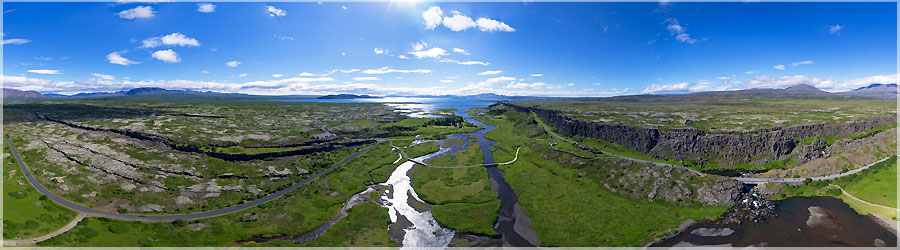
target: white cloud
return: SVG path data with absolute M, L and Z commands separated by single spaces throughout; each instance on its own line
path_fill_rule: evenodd
M 191 47 L 196 46 L 200 46 L 199 41 L 193 38 L 191 38 L 179 33 L 173 33 L 168 35 L 149 38 L 142 41 L 142 45 L 141 48 L 151 48 L 163 45 L 172 46 L 187 46 Z
M 413 49 L 416 51 L 418 51 L 422 50 L 428 46 L 429 45 L 426 42 L 422 41 L 419 42 L 418 42 L 413 45 Z
M 274 34 L 273 33 L 273 37 L 278 38 L 280 40 L 285 41 L 283 40 L 288 40 L 293 41 L 294 39 L 294 37 L 289 36 L 285 36 Z
M 241 77 L 245 77 L 249 74 L 245 73 L 243 73 L 237 76 L 243 78 Z
M 242 63 L 238 61 L 230 61 L 225 63 L 228 67 L 236 67 Z
M 432 30 L 441 24 L 443 18 L 442 17 L 443 11 L 437 6 L 433 6 L 421 14 L 423 18 L 427 29 L 431 29 Z
M 841 25 L 831 25 L 833 26 L 829 26 L 829 33 L 831 34 L 835 34 L 840 35 L 840 31 L 845 27 Z
M 499 21 L 486 18 L 480 18 L 476 21 L 478 26 L 481 31 L 493 32 L 497 31 L 512 32 L 516 30 L 505 23 Z
M 160 50 L 153 53 L 152 52 L 152 57 L 165 62 L 170 63 L 175 63 L 180 62 L 181 59 L 179 58 L 177 53 L 170 49 L 166 49 L 168 50 Z
M 677 94 L 694 92 L 713 91 L 724 91 L 761 88 L 770 88 L 781 89 L 800 84 L 807 84 L 828 92 L 838 92 L 847 91 L 875 83 L 896 83 L 899 75 L 896 74 L 892 75 L 878 75 L 854 79 L 844 80 L 838 80 L 831 78 L 800 75 L 773 77 L 762 75 L 743 82 L 735 80 L 735 76 L 725 77 L 718 77 L 718 79 L 723 80 L 723 84 L 714 84 L 707 81 L 683 82 L 668 84 L 652 84 L 644 88 L 640 93 L 653 94 Z
M 573 84 L 575 83 L 568 83 L 567 86 L 571 86 L 570 87 L 575 85 Z
M 374 53 L 377 54 L 385 54 L 386 52 L 387 51 L 382 49 L 376 48 L 374 48 Z
M 91 75 L 100 79 L 107 80 L 111 80 L 111 81 L 115 80 L 115 77 L 110 75 L 109 75 L 102 74 L 96 73 L 91 74 Z
M 453 82 L 453 80 L 447 79 L 443 79 L 439 81 L 442 83 L 449 83 Z
M 121 11 L 117 14 L 120 18 L 132 20 L 138 18 L 148 18 L 153 17 L 155 12 L 153 11 L 152 7 L 148 6 L 139 6 L 134 8 Z
M 779 70 L 785 70 L 786 66 L 785 68 L 785 65 L 776 65 L 772 67 Z
M 495 71 L 486 71 L 476 74 L 479 75 L 492 75 L 501 73 L 504 71 L 500 71 L 499 70 Z
M 277 16 L 281 17 L 282 16 L 286 16 L 286 11 L 279 9 L 273 6 L 266 6 L 268 12 L 270 16 Z
M 425 23 L 427 30 L 432 30 L 441 25 L 446 27 L 453 31 L 457 32 L 469 29 L 477 26 L 481 31 L 488 32 L 502 31 L 507 32 L 512 32 L 516 30 L 505 23 L 495 20 L 487 18 L 480 18 L 476 21 L 458 11 L 450 11 L 454 15 L 449 17 L 444 17 L 441 8 L 437 6 L 434 6 L 422 13 L 422 17 Z
M 418 50 L 407 53 L 412 55 L 418 59 L 427 58 L 436 58 L 448 54 L 445 49 L 434 47 L 436 48 L 432 48 L 425 50 Z
M 452 50 L 453 52 L 462 54 L 467 55 L 471 55 L 470 53 L 463 49 L 459 48 L 453 48 Z
M 26 39 L 3 39 L 2 42 L 3 45 L 11 44 L 15 45 L 19 45 L 24 44 L 31 42 L 30 40 Z
M 535 73 L 537 74 L 532 74 L 529 76 L 536 77 L 540 77 L 544 75 L 542 74 L 541 74 Z
M 757 71 L 747 71 L 743 73 L 747 74 L 755 74 L 759 72 Z
M 397 57 L 401 59 L 408 59 L 410 58 L 404 55 L 398 55 Z
M 2 78 L 3 87 L 6 88 L 10 88 L 10 87 L 26 91 L 33 90 L 38 91 L 42 91 L 52 87 L 53 81 L 42 79 L 32 78 L 21 76 L 9 76 L 3 75 Z
M 115 2 L 118 4 L 138 3 L 154 3 L 168 2 L 172 2 L 172 0 L 116 0 Z
M 740 83 L 740 81 L 737 81 L 736 75 L 732 75 L 730 76 L 725 76 L 719 77 L 716 79 L 723 80 L 721 81 L 725 84 Z
M 345 56 L 347 54 L 344 52 L 340 52 L 341 56 Z
M 210 72 L 206 70 L 202 70 L 202 71 L 199 72 L 203 74 L 207 74 Z
M 469 17 L 462 15 L 456 15 L 449 17 L 444 17 L 443 21 L 443 25 L 453 31 L 459 32 L 476 26 L 476 23 Z
M 33 59 L 38 60 L 49 61 L 53 59 L 52 57 L 46 57 L 40 56 L 42 57 L 36 57 Z
M 353 80 L 358 81 L 372 81 L 381 80 L 380 78 L 376 77 L 354 77 Z
M 517 82 L 519 83 L 510 83 L 505 87 L 507 88 L 522 89 L 524 88 L 537 89 L 547 86 L 547 84 L 542 82 L 527 83 L 521 82 Z
M 479 61 L 471 61 L 473 60 L 467 61 L 459 61 L 451 59 L 441 59 L 438 61 L 448 63 L 454 63 L 462 65 L 482 65 L 486 66 L 490 64 L 491 63 Z
M 680 82 L 682 83 L 668 84 L 664 85 L 652 84 L 649 86 L 644 88 L 643 93 L 657 94 L 660 93 L 680 93 L 688 91 L 689 83 L 685 82 Z
M 351 73 L 361 71 L 358 69 L 352 69 L 346 70 L 338 69 L 334 69 L 336 70 L 332 70 L 331 73 L 339 72 L 344 73 Z
M 282 74 L 272 74 L 272 77 L 277 78 L 279 78 L 285 75 Z
M 666 28 L 670 33 L 670 35 L 675 37 L 678 41 L 690 44 L 694 44 L 701 41 L 697 39 L 691 38 L 689 33 L 686 34 L 687 28 L 683 26 L 679 23 L 677 19 L 673 18 L 666 19 Z
M 199 12 L 206 13 L 210 13 L 215 12 L 216 6 L 216 5 L 209 3 L 199 3 L 197 4 L 198 8 L 197 11 Z
M 27 72 L 39 74 L 62 74 L 58 71 L 60 70 L 39 69 L 37 70 L 27 70 Z
M 121 56 L 119 52 L 111 52 L 111 53 L 106 56 L 106 57 L 109 62 L 109 63 L 122 65 L 127 66 L 133 64 L 140 64 L 137 62 L 135 62 Z
M 797 67 L 798 66 L 811 64 L 815 63 L 811 60 L 808 60 L 804 61 L 791 63 L 791 66 Z
M 316 74 L 311 73 L 307 72 L 303 72 L 298 75 L 302 77 L 316 76 Z
M 471 84 L 461 89 L 461 90 L 465 91 L 476 90 L 484 90 L 491 87 L 493 84 L 510 81 L 514 81 L 517 79 L 513 77 L 502 76 L 498 77 L 490 78 L 484 81 L 475 84 Z
M 426 69 L 404 70 L 398 69 L 394 69 L 387 67 L 382 67 L 378 69 L 370 69 L 364 70 L 360 73 L 367 74 L 377 74 L 398 73 L 431 73 L 432 71 L 433 70 Z

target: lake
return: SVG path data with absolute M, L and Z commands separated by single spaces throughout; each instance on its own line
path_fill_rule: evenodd
M 405 113 L 409 116 L 418 118 L 427 117 L 437 117 L 432 113 L 438 113 L 440 109 L 456 109 L 460 111 L 465 111 L 471 108 L 478 107 L 486 107 L 498 101 L 494 101 L 459 98 L 428 98 L 406 97 L 386 97 L 384 98 L 371 98 L 349 99 L 274 99 L 274 101 L 299 102 L 347 103 L 382 103 L 394 108 L 399 112 Z

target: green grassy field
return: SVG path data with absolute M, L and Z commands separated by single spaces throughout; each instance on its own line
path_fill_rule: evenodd
M 428 164 L 440 166 L 466 166 L 482 164 L 483 162 L 483 155 L 479 144 L 474 143 L 470 143 L 468 147 L 464 151 L 454 154 L 448 154 L 428 162 L 426 163 Z
M 546 134 L 532 138 L 525 137 L 522 133 L 510 133 L 526 123 L 515 123 L 502 117 L 489 119 L 481 116 L 480 120 L 503 129 L 498 129 L 493 138 L 522 143 L 537 139 L 538 141 L 521 149 L 518 160 L 512 164 L 499 166 L 506 174 L 505 179 L 515 191 L 526 213 L 534 223 L 534 228 L 541 242 L 547 246 L 640 246 L 678 226 L 687 219 L 715 218 L 724 212 L 728 207 L 700 206 L 679 206 L 661 203 L 649 203 L 620 196 L 607 190 L 596 180 L 584 175 L 574 166 L 563 165 L 552 157 L 543 156 L 531 149 L 537 147 L 548 147 Z
M 607 152 L 631 158 L 656 162 L 674 164 L 680 164 L 680 162 L 676 162 L 673 160 L 667 161 L 651 157 L 645 154 L 629 148 L 610 142 L 594 138 L 579 136 L 575 138 L 568 138 L 574 141 L 577 141 L 587 146 L 592 147 Z M 550 125 L 545 123 L 550 130 L 555 132 L 555 129 Z M 531 115 L 536 121 L 541 119 L 532 115 Z M 562 142 L 559 144 L 567 144 L 569 143 Z M 566 145 L 561 145 L 561 147 L 566 147 Z M 556 146 L 560 148 L 560 145 Z M 571 148 L 575 148 L 573 145 Z
M 482 203 L 452 203 L 434 206 L 432 211 L 435 219 L 438 223 L 447 228 L 453 229 L 458 232 L 472 233 L 476 234 L 492 236 L 499 236 L 500 234 L 493 229 L 494 222 L 496 222 L 501 203 L 499 200 L 494 200 Z
M 38 192 L 31 185 L 26 179 L 5 141 L 3 141 L 3 206 L 3 239 L 18 239 L 35 237 L 47 234 L 60 228 L 73 219 L 78 213 L 57 204 Z
M 480 167 L 464 168 L 435 168 L 417 165 L 410 172 L 410 176 L 413 182 L 413 186 L 421 199 L 433 205 L 433 214 L 438 223 L 446 227 L 462 232 L 475 233 L 485 235 L 498 235 L 493 229 L 493 225 L 496 219 L 500 204 L 495 195 L 491 192 L 485 168 Z M 450 160 L 448 155 L 429 163 L 447 166 L 482 164 L 482 152 L 478 144 L 471 144 L 466 150 L 457 154 L 455 160 Z
M 589 178 L 577 178 L 577 169 L 570 169 L 562 166 L 556 161 L 535 156 L 530 149 L 522 149 L 517 163 L 500 166 L 506 174 L 506 180 L 516 192 L 520 202 L 534 223 L 534 227 L 542 243 L 548 246 L 640 246 L 650 241 L 660 233 L 676 227 L 687 219 L 699 220 L 705 218 L 715 218 L 724 212 L 728 207 L 694 206 L 681 206 L 632 200 L 612 193 L 603 188 L 601 184 Z
M 895 208 L 897 200 L 897 157 L 895 156 L 858 173 L 836 179 L 820 181 L 808 181 L 801 184 L 790 185 L 769 183 L 767 186 L 778 190 L 777 199 L 782 199 L 794 196 L 814 196 L 827 195 L 836 197 L 841 199 L 861 214 L 877 214 L 889 218 L 897 218 L 896 210 L 882 208 L 866 204 L 844 195 L 836 188 L 829 186 L 831 184 L 839 186 L 855 197 L 872 203 Z
M 295 244 L 288 240 L 279 240 L 262 243 L 248 243 L 241 246 L 245 247 L 396 247 L 397 243 L 390 238 L 387 230 L 387 226 L 390 222 L 390 218 L 388 215 L 388 209 L 373 203 L 362 203 L 354 206 L 348 212 L 348 216 L 331 227 L 324 234 L 312 241 L 300 244 Z
M 482 128 L 467 122 L 460 122 L 456 126 L 431 124 L 439 120 L 439 118 L 407 118 L 396 122 L 382 124 L 377 127 L 378 130 L 391 132 L 389 138 L 399 139 L 412 137 L 418 135 L 424 139 L 442 139 L 451 134 L 473 132 Z
M 432 153 L 438 151 L 440 146 L 438 142 L 425 142 L 403 149 L 406 154 L 406 156 L 410 158 L 414 158 Z M 396 143 L 395 146 L 399 146 Z
M 850 121 L 865 117 L 896 114 L 897 105 L 895 100 L 888 100 L 825 98 L 779 99 L 741 98 L 730 98 L 726 97 L 685 99 L 680 96 L 671 97 L 661 96 L 633 96 L 635 97 L 614 99 L 592 98 L 572 99 L 549 101 L 517 101 L 513 104 L 529 106 L 541 105 L 541 108 L 559 110 L 580 120 L 613 124 L 620 123 L 640 127 L 646 125 L 652 125 L 665 129 L 691 127 L 709 131 L 749 130 L 775 126 L 786 126 L 804 123 L 835 122 Z
M 41 236 L 59 229 L 73 219 L 77 213 L 52 201 L 45 196 L 37 192 L 26 179 L 7 144 L 3 140 L 3 208 L 3 239 L 20 239 Z
M 877 172 L 872 173 L 856 182 L 849 183 L 841 185 L 844 190 L 854 196 L 871 203 L 897 208 L 897 164 L 896 160 L 887 160 L 888 167 L 877 169 Z
M 236 240 L 247 239 L 253 236 L 297 235 L 311 230 L 334 217 L 347 199 L 353 195 L 366 189 L 373 177 L 375 182 L 383 182 L 398 164 L 391 164 L 396 158 L 396 154 L 390 152 L 390 148 L 386 143 L 382 143 L 361 156 L 310 183 L 299 187 L 281 198 L 241 211 L 217 217 L 198 220 L 156 223 L 128 222 L 94 218 L 85 219 L 73 230 L 38 244 L 40 246 L 174 246 L 224 246 Z M 126 224 L 126 230 L 109 230 L 116 224 Z M 374 175 L 370 179 L 369 171 Z

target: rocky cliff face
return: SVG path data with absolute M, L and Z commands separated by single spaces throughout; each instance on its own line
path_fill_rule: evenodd
M 670 166 L 656 166 L 651 164 L 616 158 L 607 158 L 585 159 L 566 153 L 553 150 L 545 144 L 534 143 L 529 146 L 535 156 L 556 161 L 566 168 L 575 169 L 574 178 L 590 178 L 612 192 L 625 197 L 650 202 L 660 202 L 687 206 L 699 204 L 717 206 L 725 206 L 733 204 L 742 193 L 743 186 L 740 182 L 728 177 L 709 175 L 700 176 L 684 169 Z M 535 164 L 538 168 L 542 166 Z
M 602 124 L 574 119 L 558 111 L 533 107 L 526 107 L 507 103 L 503 103 L 507 106 L 521 112 L 534 112 L 545 122 L 555 127 L 558 133 L 565 136 L 581 136 L 595 138 L 615 143 L 659 159 L 673 159 L 683 161 L 690 161 L 700 165 L 714 163 L 720 167 L 733 166 L 740 163 L 757 162 L 777 159 L 792 152 L 798 147 L 797 139 L 818 136 L 836 136 L 843 137 L 856 135 L 882 125 L 893 125 L 897 119 L 893 116 L 872 117 L 845 123 L 825 123 L 765 128 L 747 132 L 706 132 L 697 128 L 674 129 L 666 131 L 655 128 L 640 128 L 626 125 L 612 124 Z M 811 152 L 816 149 L 804 149 Z

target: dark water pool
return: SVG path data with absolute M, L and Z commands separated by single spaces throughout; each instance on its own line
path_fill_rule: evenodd
M 777 216 L 760 223 L 745 223 L 741 225 L 719 224 L 709 221 L 699 222 L 689 227 L 683 232 L 673 237 L 653 245 L 662 247 L 677 246 L 732 246 L 736 247 L 755 246 L 780 247 L 874 247 L 878 241 L 885 246 L 897 247 L 896 236 L 881 226 L 871 217 L 858 214 L 850 206 L 835 198 L 829 197 L 794 197 L 775 202 Z M 704 229 L 723 229 L 716 232 L 723 232 L 734 231 L 724 236 L 703 236 Z

